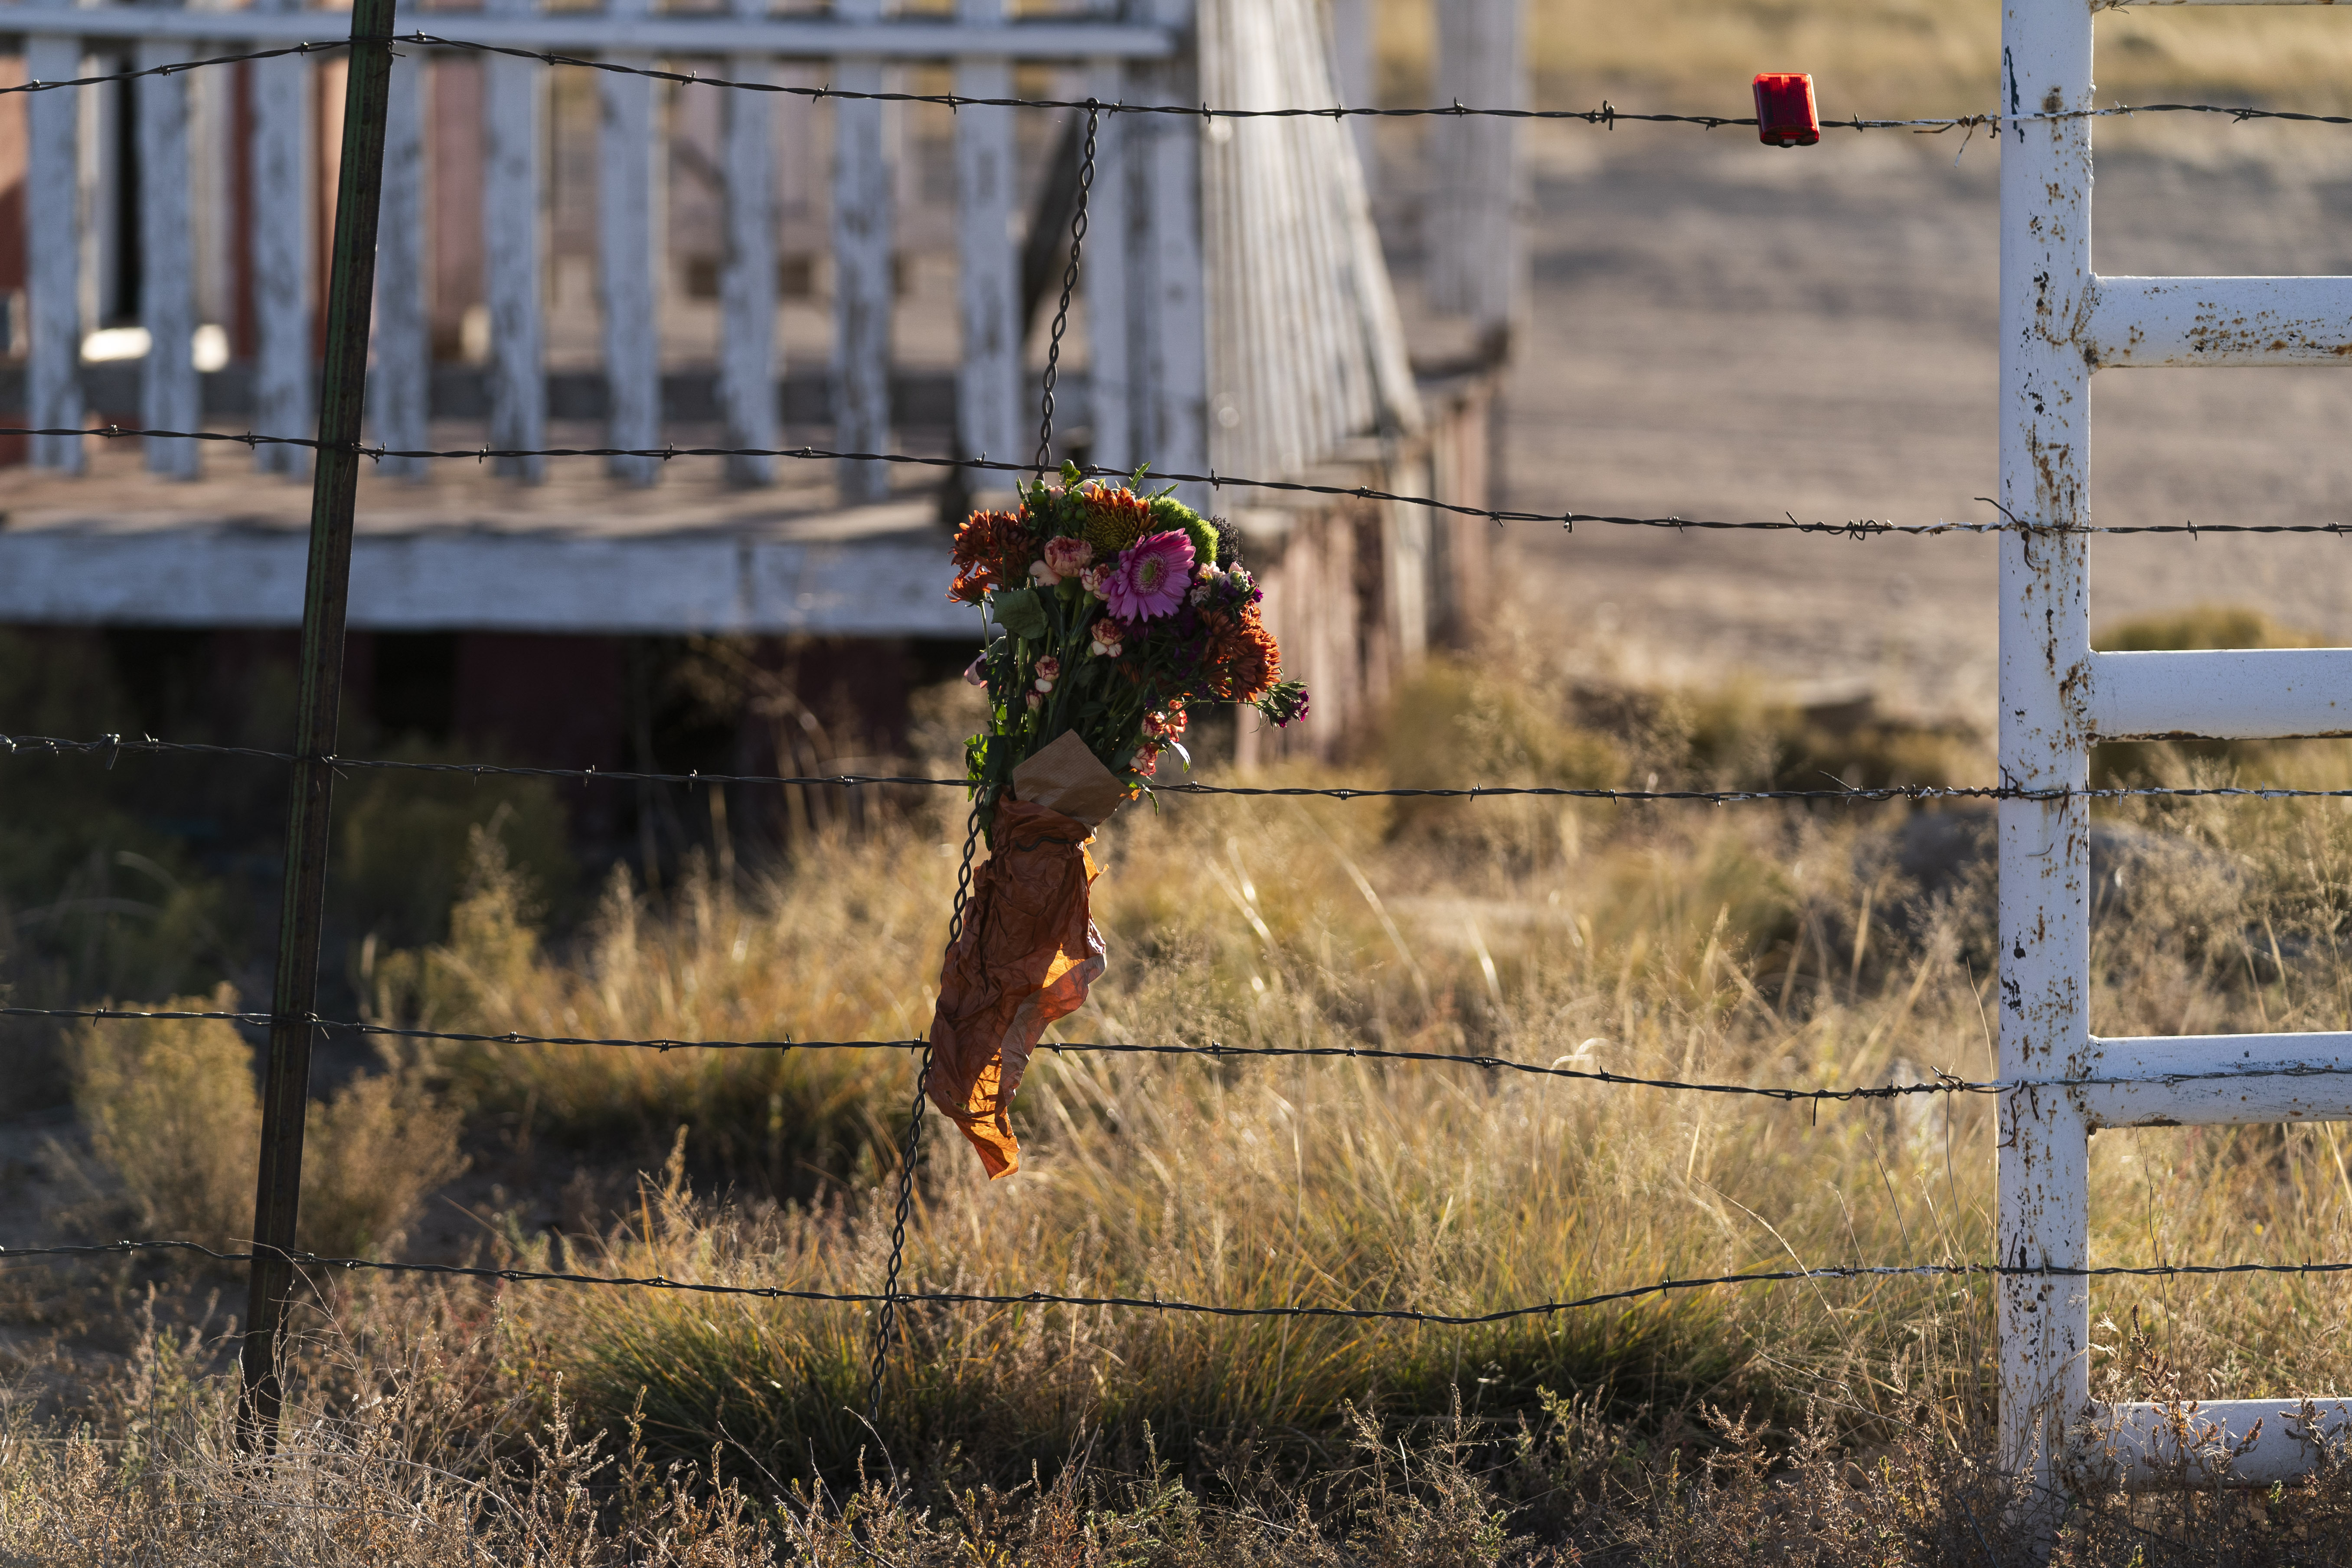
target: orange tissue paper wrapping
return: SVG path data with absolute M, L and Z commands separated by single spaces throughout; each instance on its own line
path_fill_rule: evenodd
M 1086 851 L 1094 827 L 1115 809 L 1127 792 L 1074 733 L 1066 733 L 1015 770 L 1013 788 L 995 805 L 992 856 L 976 868 L 961 930 L 946 954 L 930 1038 L 933 1057 L 927 1094 L 971 1142 L 992 1180 L 1018 1171 L 1021 1154 L 1008 1113 L 1032 1053 L 1046 1026 L 1079 1009 L 1107 963 L 1105 945 L 1090 917 L 1090 886 L 1100 871 Z

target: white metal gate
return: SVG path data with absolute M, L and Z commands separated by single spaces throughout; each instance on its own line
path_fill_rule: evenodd
M 2158 737 L 2267 738 L 2352 733 L 2352 649 L 2094 654 L 2089 647 L 2087 452 L 2092 372 L 2135 366 L 2352 365 L 2352 278 L 2101 279 L 2091 268 L 2093 14 L 2114 5 L 2180 0 L 2006 0 L 2001 114 L 2001 502 L 2019 527 L 2002 534 L 2000 749 L 2003 784 L 2019 790 L 2081 792 L 2094 741 Z M 2071 795 L 2000 803 L 2000 1077 L 2005 1084 L 1997 1167 L 2000 1261 L 2012 1269 L 2081 1270 L 2087 1263 L 2088 1139 L 2097 1128 L 2352 1119 L 2352 1033 L 2099 1039 L 2089 1032 L 2088 802 Z M 2050 1481 L 2087 1427 L 2108 1438 L 2126 1483 L 2153 1484 L 2170 1451 L 2153 1406 L 2094 1407 L 2088 1387 L 2088 1281 L 2079 1273 L 2009 1273 L 1999 1278 L 2003 1460 Z M 2199 1414 L 2234 1443 L 2261 1421 L 2260 1437 L 2233 1467 L 2243 1480 L 2283 1479 L 2308 1467 L 2314 1453 L 2287 1400 L 2209 1403 Z M 2352 1419 L 2352 1406 L 2329 1400 L 2320 1407 L 2326 1426 Z M 2300 3 L 2296 0 L 2202 0 L 2213 4 Z

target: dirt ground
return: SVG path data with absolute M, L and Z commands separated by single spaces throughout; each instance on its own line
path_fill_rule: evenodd
M 1990 141 L 1833 132 L 1815 149 L 1769 150 L 1733 131 L 1557 125 L 1532 135 L 1532 319 L 1507 391 L 1503 497 L 1510 508 L 1721 518 L 1987 520 L 1997 480 L 1998 147 Z M 1708 681 L 1738 666 L 1793 686 L 1870 684 L 1884 705 L 1990 725 L 1996 673 L 1997 546 L 1986 538 L 1842 540 L 1517 524 L 1507 549 L 1543 621 L 1627 673 Z M 2309 371 L 2111 372 L 2097 379 L 2093 458 L 2095 521 L 2352 521 L 2352 444 L 2340 433 L 2352 380 Z M 2109 274 L 2344 273 L 2352 262 L 2352 133 L 2205 123 L 2102 128 L 2094 263 Z M 2095 626 L 2150 610 L 2225 600 L 2263 605 L 2288 624 L 2352 643 L 2352 537 L 2218 537 L 2095 541 L 2092 575 Z

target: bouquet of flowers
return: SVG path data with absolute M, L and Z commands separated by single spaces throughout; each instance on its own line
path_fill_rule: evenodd
M 947 953 L 931 1035 L 930 1099 L 972 1142 L 992 1178 L 1014 1172 L 1020 1158 L 1008 1111 L 1029 1057 L 1046 1025 L 1076 1010 L 1106 964 L 1104 944 L 1089 916 L 1089 888 L 1098 870 L 1084 849 L 1096 826 L 1147 788 L 1166 752 L 1191 764 L 1181 743 L 1191 709 L 1211 703 L 1248 704 L 1280 727 L 1305 716 L 1308 698 L 1299 682 L 1281 680 L 1279 650 L 1260 619 L 1261 591 L 1240 562 L 1237 531 L 1139 485 L 1087 482 L 1066 467 L 1058 488 L 1041 481 L 1022 490 L 1019 512 L 976 512 L 955 535 L 953 599 L 985 606 L 996 634 L 965 675 L 989 695 L 988 722 L 967 744 L 967 770 L 992 853 L 975 873 L 961 930 Z

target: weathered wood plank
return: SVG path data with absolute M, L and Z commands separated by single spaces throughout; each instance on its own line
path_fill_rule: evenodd
M 194 282 L 187 182 L 186 78 L 181 76 L 147 77 L 135 83 L 135 112 L 141 171 L 138 220 L 142 259 L 141 315 L 151 339 L 142 374 L 142 419 L 151 428 L 194 430 L 200 418 L 199 382 L 193 363 Z M 166 477 L 193 479 L 201 471 L 200 442 L 149 439 L 143 443 L 147 468 Z M 182 59 L 184 46 L 170 38 L 142 41 L 135 55 L 143 70 Z
M 251 200 L 248 240 L 252 271 L 252 304 L 256 331 L 254 427 L 264 433 L 307 436 L 313 433 L 312 366 L 318 351 L 314 332 L 311 238 L 315 227 L 310 142 L 312 72 L 308 59 L 296 56 L 253 62 L 248 68 L 252 128 L 247 151 Z M 309 473 L 311 454 L 299 447 L 257 447 L 251 455 L 256 470 L 299 477 Z M 282 0 L 256 0 L 256 10 L 273 12 L 288 8 Z
M 959 448 L 968 456 L 1018 461 L 1024 454 L 1020 396 L 1022 326 L 1019 317 L 1019 258 L 1013 231 L 1015 206 L 1014 123 L 1009 110 L 975 110 L 959 113 L 955 124 L 961 329 L 957 411 Z M 963 59 L 956 65 L 954 91 L 966 97 L 1011 97 L 1013 83 L 1012 65 L 1004 59 Z M 1003 20 L 1004 0 L 959 0 L 958 19 L 969 24 L 990 25 Z M 1000 475 L 976 474 L 976 489 L 1009 489 Z
M 642 449 L 657 445 L 660 416 L 658 322 L 655 276 L 661 228 L 656 216 L 659 144 L 655 127 L 655 82 L 643 76 L 598 73 L 600 105 L 597 218 L 599 300 L 608 388 L 607 445 Z M 656 481 L 660 463 L 644 456 L 607 458 L 608 472 L 627 483 L 645 487 Z M 647 0 L 609 0 L 606 13 L 618 21 L 646 15 Z M 615 64 L 641 68 L 653 65 L 653 56 L 620 51 L 604 56 Z
M 894 180 L 885 140 L 885 107 L 877 101 L 845 100 L 835 103 L 835 160 L 831 219 L 834 260 L 835 438 L 839 450 L 880 452 L 891 449 L 888 384 L 894 289 Z M 889 466 L 871 461 L 841 465 L 841 499 L 851 503 L 882 499 L 889 492 Z M 844 90 L 882 91 L 885 68 L 877 58 L 863 57 L 840 59 L 834 79 Z M 882 14 L 883 0 L 836 0 L 835 17 L 843 23 L 873 22 Z
M 1430 124 L 1436 176 L 1428 214 L 1427 298 L 1433 310 L 1467 317 L 1489 332 L 1508 328 L 1520 314 L 1525 263 L 1516 218 L 1523 183 L 1517 121 L 1491 116 L 1433 120 Z M 1519 108 L 1526 101 L 1526 73 L 1521 44 L 1524 0 L 1451 0 L 1437 8 L 1439 55 L 1436 68 L 1436 99 L 1485 107 Z
M 541 294 L 541 148 L 545 115 L 545 68 L 532 61 L 492 54 L 483 59 L 485 151 L 483 215 L 486 294 L 490 323 L 490 446 L 533 449 L 545 447 L 546 402 Z M 496 471 L 536 484 L 545 476 L 544 458 L 496 458 Z M 490 0 L 492 15 L 530 16 L 539 9 L 535 0 Z
M 1081 273 L 1087 323 L 1092 461 L 1125 470 L 1138 461 L 1134 426 L 1135 397 L 1129 279 L 1135 254 L 1130 202 L 1129 117 L 1113 114 L 1101 117 L 1097 138 L 1097 174 L 1089 199 L 1089 224 Z M 1087 74 L 1088 94 L 1109 105 L 1122 101 L 1127 90 L 1125 67 L 1117 58 L 1093 61 Z
M 28 146 L 26 211 L 42 215 L 42 221 L 26 225 L 27 296 L 30 333 L 28 380 L 29 423 L 36 427 L 77 429 L 84 425 L 84 411 L 77 376 L 81 332 L 79 290 L 79 260 L 84 224 L 78 191 L 79 129 L 78 90 L 33 93 L 26 100 Z M 81 47 L 76 38 L 34 35 L 25 42 L 28 80 L 66 79 L 80 74 Z M 78 437 L 33 437 L 29 458 L 36 466 L 77 474 L 86 469 L 85 442 Z
M 777 252 L 773 148 L 775 100 L 766 93 L 726 93 L 721 104 L 725 245 L 719 284 L 721 321 L 717 384 L 728 447 L 772 448 L 780 442 L 778 378 L 782 368 L 777 336 Z M 773 481 L 775 458 L 732 456 L 725 460 L 727 478 L 737 485 L 761 486 Z M 773 81 L 773 63 L 764 56 L 744 55 L 729 58 L 729 74 L 739 80 Z M 737 16 L 754 20 L 766 11 L 765 0 L 734 0 Z
M 383 446 L 414 449 L 427 445 L 430 339 L 426 317 L 424 124 L 425 113 L 427 62 L 421 50 L 397 54 L 391 75 L 377 258 L 373 335 L 374 361 L 366 392 L 375 441 Z M 386 458 L 382 471 L 416 480 L 425 476 L 425 459 Z
M 1134 291 L 1141 378 L 1149 401 L 1139 422 L 1143 448 L 1134 455 L 1160 472 L 1205 472 L 1208 461 L 1206 321 L 1201 233 L 1200 128 L 1194 121 L 1175 117 L 1149 115 L 1129 129 L 1139 171 L 1140 288 Z M 1151 67 L 1140 95 L 1149 102 L 1196 102 L 1197 69 L 1181 59 Z M 1171 28 L 1190 28 L 1194 0 L 1144 0 L 1147 18 Z M 1209 486 L 1189 482 L 1177 491 L 1185 503 L 1206 511 L 1214 505 Z

